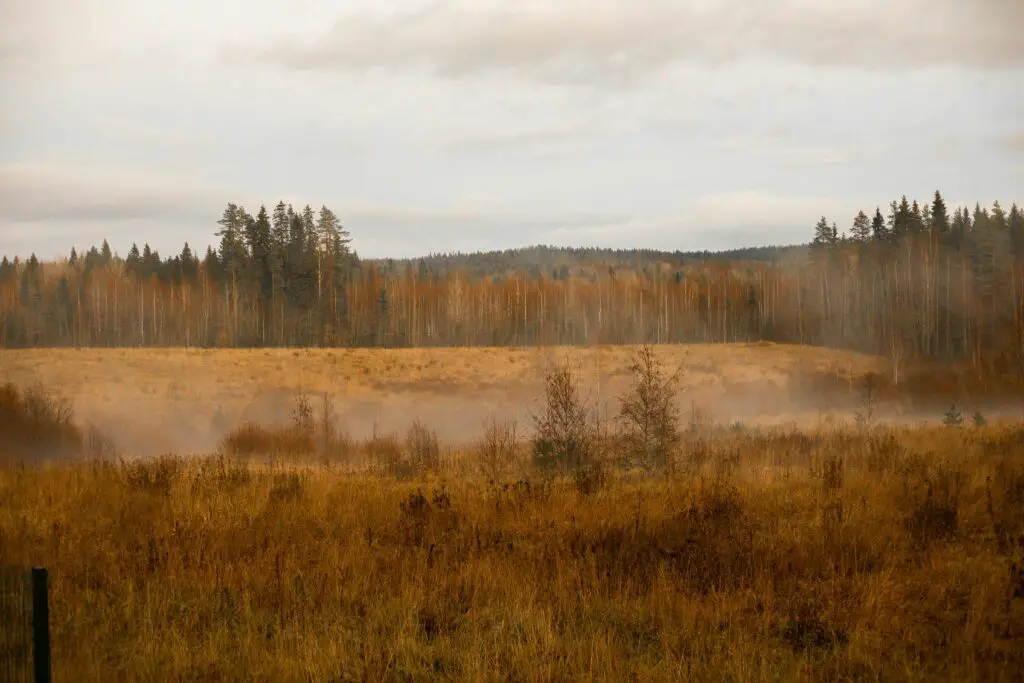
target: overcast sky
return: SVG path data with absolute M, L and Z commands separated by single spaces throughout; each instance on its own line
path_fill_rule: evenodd
M 0 0 L 0 253 L 51 257 L 107 239 L 123 255 L 132 241 L 148 242 L 166 256 L 186 241 L 202 249 L 212 240 L 223 205 L 232 200 L 255 212 L 261 203 L 326 204 L 340 215 L 362 256 L 415 256 L 433 251 L 493 249 L 534 244 L 695 249 L 803 242 L 822 213 L 846 229 L 859 208 L 870 210 L 904 193 L 925 200 L 938 187 L 951 202 L 1024 201 L 1024 3 L 1019 0 L 684 0 L 461 2 L 198 0 Z

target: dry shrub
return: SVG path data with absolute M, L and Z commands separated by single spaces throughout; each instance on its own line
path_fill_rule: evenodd
M 535 431 L 532 443 L 532 461 L 535 468 L 546 473 L 568 473 L 590 464 L 596 457 L 596 436 L 589 407 L 579 395 L 577 376 L 567 362 L 559 368 L 548 373 L 544 379 L 545 392 L 543 410 L 538 414 L 533 416 Z
M 946 465 L 939 465 L 926 470 L 917 483 L 914 499 L 916 505 L 905 521 L 907 530 L 913 540 L 918 546 L 925 547 L 936 541 L 953 539 L 958 531 L 960 494 L 967 476 L 961 471 Z
M 275 474 L 273 478 L 271 487 L 268 494 L 268 500 L 271 504 L 295 501 L 301 498 L 304 490 L 302 478 L 298 472 L 280 472 Z
M 362 444 L 362 451 L 373 469 L 383 475 L 398 478 L 405 478 L 415 475 L 415 471 L 399 437 L 395 434 L 383 434 L 376 432 Z
M 400 503 L 399 531 L 405 545 L 434 547 L 452 532 L 459 524 L 459 516 L 453 509 L 451 497 L 447 490 L 443 487 L 432 490 L 428 498 L 419 488 Z
M 867 441 L 867 450 L 865 458 L 865 464 L 869 472 L 876 474 L 882 474 L 894 471 L 904 456 L 904 449 L 896 434 L 891 432 L 873 434 Z
M 205 481 L 211 483 L 216 490 L 226 492 L 231 492 L 247 485 L 253 480 L 253 474 L 247 461 L 243 459 L 226 456 L 223 452 L 199 460 L 199 471 L 193 480 L 192 489 L 193 493 L 198 493 Z
M 4 435 L 0 443 L 0 458 L 8 462 L 41 462 L 50 459 L 80 455 L 83 451 L 84 437 L 81 429 L 74 424 L 72 409 L 69 402 L 48 392 L 40 385 L 33 386 L 21 392 L 14 384 L 8 383 L 0 386 L 0 434 Z
M 629 393 L 620 398 L 619 420 L 622 430 L 622 445 L 631 463 L 639 466 L 649 473 L 666 468 L 672 469 L 677 451 L 681 442 L 680 417 L 675 397 L 679 374 L 668 374 L 651 346 L 645 344 L 635 354 L 630 366 L 633 384 Z
M 436 433 L 425 426 L 420 420 L 416 419 L 409 428 L 406 435 L 405 444 L 408 457 L 411 467 L 416 473 L 437 472 L 440 468 L 441 457 L 439 440 Z
M 184 464 L 181 458 L 171 455 L 166 455 L 155 458 L 133 461 L 125 465 L 124 473 L 126 480 L 132 489 L 145 492 L 159 497 L 169 497 L 174 483 L 184 468 Z
M 476 455 L 480 472 L 487 481 L 496 484 L 508 476 L 516 464 L 519 453 L 519 438 L 517 430 L 517 424 L 515 420 L 508 420 L 501 422 L 492 417 L 485 422 L 484 433 L 476 447 Z
M 1024 469 L 1007 428 L 960 430 L 954 443 L 948 429 L 857 431 L 845 434 L 707 431 L 701 437 L 711 462 L 731 462 L 728 475 L 666 481 L 609 477 L 599 496 L 580 496 L 572 477 L 489 486 L 481 478 L 440 476 L 416 485 L 316 465 L 297 470 L 230 457 L 65 463 L 46 468 L 0 468 L 0 557 L 13 564 L 40 563 L 52 569 L 55 680 L 152 680 L 231 680 L 241 671 L 258 680 L 793 680 L 1021 680 L 1024 676 Z M 826 478 L 775 476 L 795 462 L 805 475 L 810 464 L 843 460 L 842 486 L 825 485 Z M 411 461 L 401 437 L 376 436 L 367 445 L 405 464 Z
M 309 456 L 316 453 L 315 443 L 311 434 L 299 431 L 295 427 L 280 429 L 270 429 L 254 423 L 246 423 L 232 430 L 221 442 L 221 451 L 233 457 L 278 456 Z

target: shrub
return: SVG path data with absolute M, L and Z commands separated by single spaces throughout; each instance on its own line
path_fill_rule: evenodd
M 38 384 L 22 392 L 14 384 L 8 383 L 0 387 L 0 433 L 4 436 L 0 444 L 0 458 L 10 461 L 42 461 L 55 458 L 81 455 L 83 450 L 84 440 L 82 432 L 72 421 L 73 411 L 68 401 L 50 394 Z
M 638 465 L 649 472 L 674 465 L 674 459 L 681 441 L 680 417 L 675 398 L 678 374 L 668 375 L 650 345 L 645 345 L 635 354 L 630 368 L 633 376 L 633 385 L 631 391 L 620 399 L 619 421 L 622 427 L 623 446 L 632 464 Z
M 476 446 L 476 453 L 479 467 L 482 474 L 488 481 L 497 483 L 508 475 L 518 455 L 519 441 L 517 430 L 517 424 L 513 419 L 499 423 L 493 416 L 485 424 L 484 434 Z
M 533 417 L 536 429 L 532 444 L 532 462 L 537 469 L 548 472 L 568 472 L 578 468 L 594 458 L 595 437 L 590 419 L 590 409 L 579 396 L 577 378 L 567 363 L 561 367 L 548 373 L 545 378 L 545 401 L 543 412 Z
M 437 471 L 440 467 L 440 447 L 437 434 L 425 426 L 418 418 L 408 429 L 405 442 L 406 448 L 412 469 L 418 473 L 429 471 Z

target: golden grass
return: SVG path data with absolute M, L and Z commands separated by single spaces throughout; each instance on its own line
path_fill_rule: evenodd
M 182 349 L 52 349 L 0 350 L 0 380 L 26 387 L 36 383 L 59 390 L 73 405 L 77 416 L 117 434 L 125 453 L 198 452 L 212 450 L 228 430 L 247 420 L 269 425 L 286 422 L 296 391 L 331 393 L 344 426 L 357 437 L 369 436 L 376 421 L 384 431 L 402 431 L 418 416 L 449 440 L 475 437 L 488 415 L 522 417 L 540 395 L 543 369 L 568 357 L 578 370 L 582 387 L 594 397 L 612 398 L 627 389 L 633 347 L 523 348 L 186 350 Z M 870 370 L 884 371 L 884 361 L 852 352 L 761 343 L 751 344 L 658 346 L 659 357 L 671 368 L 681 367 L 685 407 L 694 401 L 723 421 L 816 420 L 819 409 L 832 405 L 822 400 L 821 381 L 825 377 L 841 388 L 851 388 L 855 378 Z
M 0 469 L 0 558 L 15 564 L 43 564 L 51 569 L 55 680 L 273 680 L 277 681 L 424 680 L 1020 681 L 1024 674 L 1024 433 L 1020 425 L 983 428 L 805 432 L 720 431 L 689 439 L 681 475 L 641 481 L 619 473 L 596 494 L 582 496 L 567 478 L 490 487 L 466 468 L 467 455 L 445 458 L 439 474 L 415 480 L 370 477 L 326 466 L 257 465 L 225 457 L 155 459 L 117 464 L 97 462 Z

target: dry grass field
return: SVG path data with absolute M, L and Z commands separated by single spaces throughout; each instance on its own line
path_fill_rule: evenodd
M 545 373 L 568 354 L 584 392 L 627 392 L 633 349 L 342 351 L 48 351 L 2 352 L 0 430 L 11 436 L 0 448 L 24 462 L 0 467 L 0 557 L 6 563 L 51 568 L 54 680 L 493 681 L 1018 681 L 1024 679 L 1024 425 L 1019 420 L 949 426 L 893 426 L 884 419 L 901 405 L 890 391 L 871 422 L 767 425 L 829 405 L 852 411 L 859 375 L 885 364 L 856 354 L 765 345 L 657 348 L 666 367 L 682 369 L 679 398 L 701 403 L 700 420 L 681 405 L 681 432 L 673 460 L 648 473 L 620 463 L 625 441 L 614 435 L 587 431 L 588 459 L 561 470 L 541 470 L 529 422 L 513 440 L 496 428 L 481 440 L 485 416 L 543 396 Z M 161 447 L 167 428 L 198 429 L 219 410 L 225 434 L 248 418 L 263 425 L 242 426 L 200 455 L 113 459 L 92 451 L 92 437 L 74 425 L 93 409 L 118 445 L 144 445 L 147 428 Z M 307 425 L 295 399 L 297 390 L 335 395 L 345 431 L 320 431 L 314 398 Z M 355 434 L 356 422 L 385 408 L 396 436 Z M 45 395 L 16 389 L 38 383 L 74 401 L 74 417 Z M 41 464 L 24 459 L 38 449 L 67 456 Z M 744 413 L 765 418 L 765 426 L 731 424 Z M 448 417 L 457 440 L 432 438 Z M 416 415 L 428 427 L 403 436 Z
M 577 367 L 583 388 L 595 403 L 611 401 L 628 386 L 628 365 L 634 347 L 528 349 L 481 348 L 317 350 L 41 349 L 0 351 L 0 380 L 26 387 L 38 383 L 69 399 L 80 419 L 117 433 L 126 453 L 203 452 L 213 449 L 228 430 L 247 420 L 271 425 L 287 420 L 296 392 L 330 393 L 343 426 L 359 439 L 372 433 L 375 424 L 382 431 L 403 431 L 417 416 L 448 440 L 476 437 L 485 418 L 492 415 L 523 418 L 539 396 L 544 369 L 567 358 Z M 657 347 L 667 366 L 681 369 L 680 400 L 688 409 L 694 402 L 721 422 L 776 423 L 792 420 L 817 421 L 821 410 L 849 411 L 851 380 L 870 370 L 884 372 L 884 361 L 849 351 L 766 344 L 680 345 Z M 822 391 L 830 382 L 846 392 Z

